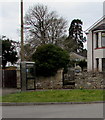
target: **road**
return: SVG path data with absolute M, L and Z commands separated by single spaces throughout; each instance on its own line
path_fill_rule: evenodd
M 101 103 L 97 103 L 99 104 L 67 104 L 63 105 L 65 104 L 59 105 L 42 105 L 26 106 L 3 106 L 2 109 L 2 117 L 5 118 L 103 118 L 103 104 Z

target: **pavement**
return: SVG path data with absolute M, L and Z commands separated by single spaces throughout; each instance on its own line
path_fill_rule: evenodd
M 92 102 L 37 102 L 31 103 L 33 102 L 23 103 L 14 103 L 16 102 L 12 103 L 7 103 L 9 102 L 4 103 L 0 103 L 0 106 L 28 106 L 41 105 L 65 105 L 69 104 L 67 105 L 74 104 L 94 104 L 103 103 L 101 104 L 105 103 L 105 102 L 101 101 L 94 101 Z
M 26 106 L 2 106 L 2 117 L 5 118 L 103 118 L 103 105 L 102 103 L 98 103 L 96 104 L 66 104 L 50 105 L 42 105 Z
M 16 93 L 22 91 L 20 89 L 12 88 L 5 88 L 1 89 L 0 87 L 0 97 L 2 95 L 13 94 L 11 93 Z

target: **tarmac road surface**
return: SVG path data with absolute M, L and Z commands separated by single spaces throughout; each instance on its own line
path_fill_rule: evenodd
M 26 106 L 0 106 L 1 107 L 2 107 L 2 118 L 103 118 L 103 103 L 98 103 L 96 104 L 67 104 L 51 105 L 40 105 Z

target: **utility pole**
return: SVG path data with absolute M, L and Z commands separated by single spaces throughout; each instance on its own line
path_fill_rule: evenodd
M 21 0 L 21 61 L 24 61 L 24 35 L 23 31 L 24 33 L 23 28 L 24 28 L 23 23 L 24 25 L 23 20 L 23 0 Z

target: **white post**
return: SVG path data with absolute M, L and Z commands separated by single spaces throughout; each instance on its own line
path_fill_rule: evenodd
M 87 40 L 88 38 L 87 42 L 87 46 L 88 50 L 87 55 L 87 67 L 88 71 L 92 71 L 92 62 L 93 64 L 92 55 L 92 50 L 93 52 L 92 47 L 92 39 L 93 41 L 92 36 L 92 32 L 90 31 L 87 36 Z
M 94 71 L 97 71 L 97 67 L 96 58 L 94 58 Z
M 100 58 L 99 61 L 99 72 L 102 72 L 102 58 Z
M 93 46 L 95 50 L 96 46 L 96 33 L 94 31 L 93 36 L 93 45 L 95 46 Z
M 99 44 L 98 42 L 99 47 L 102 47 L 101 42 L 101 32 L 98 33 L 99 39 Z

